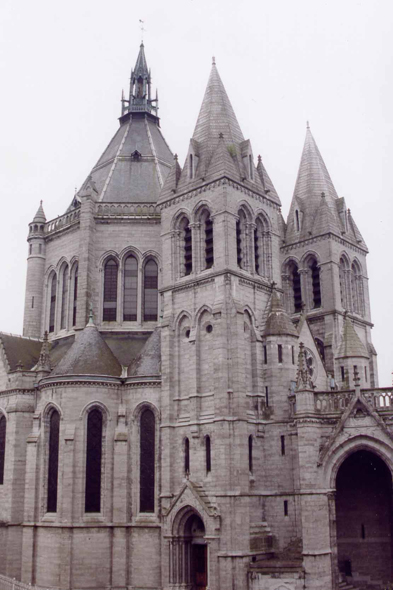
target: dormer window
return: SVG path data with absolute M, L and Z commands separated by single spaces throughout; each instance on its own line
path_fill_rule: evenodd
M 131 155 L 132 159 L 135 161 L 139 161 L 142 156 L 142 154 L 137 150 L 135 150 Z
M 299 212 L 297 209 L 295 212 L 296 231 L 299 232 L 300 230 L 300 221 Z

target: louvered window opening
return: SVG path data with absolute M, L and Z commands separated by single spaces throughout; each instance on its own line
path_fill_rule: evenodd
M 69 275 L 69 270 L 68 266 L 66 266 L 63 273 L 62 295 L 61 310 L 61 329 L 65 329 L 67 325 L 67 303 L 68 297 Z
M 239 219 L 236 223 L 236 233 L 237 253 L 237 263 L 240 268 L 242 268 L 242 239 L 241 222 Z
M 206 270 L 212 267 L 214 262 L 214 258 L 213 235 L 213 226 L 212 221 L 209 214 L 205 221 L 205 258 Z
M 54 274 L 52 279 L 51 286 L 50 310 L 49 317 L 49 331 L 50 333 L 54 332 L 55 326 L 55 318 L 56 302 L 57 280 L 56 274 Z
M 158 264 L 153 260 L 149 260 L 146 264 L 144 270 L 144 321 L 157 321 L 158 317 Z
M 252 475 L 253 471 L 253 440 L 251 435 L 250 434 L 248 442 L 249 460 L 249 471 Z
M 123 321 L 137 321 L 137 310 L 138 288 L 138 268 L 137 261 L 134 256 L 130 256 L 125 260 L 124 273 L 124 290 L 123 313 Z
M 53 411 L 50 417 L 49 445 L 48 470 L 47 510 L 47 512 L 57 512 L 58 481 L 59 448 L 59 440 L 60 418 L 58 411 Z
M 295 312 L 300 312 L 302 309 L 302 301 L 301 286 L 301 282 L 300 275 L 298 271 L 298 267 L 295 265 L 292 272 L 293 288 L 294 308 Z
M 260 260 L 259 245 L 259 241 L 258 230 L 256 227 L 254 230 L 254 244 L 255 264 L 255 270 L 257 274 L 260 274 L 260 263 L 259 258 Z
M 145 409 L 142 414 L 140 421 L 140 512 L 154 512 L 155 480 L 155 417 L 151 410 Z
M 103 321 L 116 321 L 117 309 L 117 293 L 118 271 L 118 266 L 115 260 L 111 259 L 105 264 L 104 277 L 104 292 L 103 315 Z
M 190 226 L 188 220 L 184 228 L 184 259 L 185 275 L 190 275 L 192 272 L 192 234 Z
M 86 469 L 85 504 L 85 513 L 101 512 L 101 482 L 102 460 L 102 441 L 103 423 L 102 414 L 99 409 L 94 409 L 89 412 L 87 424 Z
M 185 449 L 184 468 L 185 474 L 189 474 L 190 470 L 190 455 L 189 440 L 187 437 L 185 440 Z
M 4 477 L 5 459 L 6 437 L 6 419 L 3 414 L 0 418 L 0 485 L 4 485 Z
M 76 266 L 74 276 L 74 283 L 73 304 L 73 314 L 72 325 L 75 326 L 76 324 L 77 303 L 78 282 L 78 266 Z
M 209 473 L 211 472 L 211 441 L 210 436 L 206 436 L 205 440 L 206 450 L 206 472 Z
M 314 260 L 311 265 L 312 280 L 313 302 L 313 308 L 317 308 L 321 307 L 321 296 L 320 275 L 320 271 L 318 267 L 317 262 Z

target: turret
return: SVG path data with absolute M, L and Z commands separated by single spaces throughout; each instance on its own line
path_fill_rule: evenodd
M 288 417 L 289 406 L 288 401 L 288 395 L 291 390 L 291 383 L 295 380 L 296 370 L 296 350 L 298 339 L 298 332 L 284 308 L 278 292 L 273 288 L 270 303 L 270 308 L 263 336 L 263 353 L 262 357 L 263 367 L 263 380 L 265 388 L 266 406 L 272 409 L 275 419 L 284 419 Z
M 27 273 L 24 316 L 23 335 L 38 338 L 42 336 L 41 330 L 42 308 L 43 304 L 45 263 L 45 229 L 46 217 L 41 203 L 33 220 L 29 225 L 29 232 L 27 240 L 28 244 Z
M 127 101 L 124 97 L 124 93 L 122 93 L 122 117 L 130 112 L 146 112 L 158 115 L 158 93 L 156 90 L 156 97 L 152 100 L 151 87 L 151 72 L 147 65 L 144 49 L 144 45 L 142 41 L 134 69 L 131 72 L 129 97 Z
M 360 339 L 347 313 L 346 312 L 343 327 L 341 343 L 335 356 L 336 372 L 336 380 L 340 389 L 351 389 L 355 387 L 356 381 L 360 379 L 360 383 L 361 387 L 370 387 L 369 362 L 369 356 L 364 345 Z

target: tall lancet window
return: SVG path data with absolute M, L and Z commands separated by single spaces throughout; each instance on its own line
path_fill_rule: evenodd
M 269 225 L 266 219 L 261 216 L 259 216 L 256 221 L 256 226 L 254 230 L 254 247 L 255 267 L 255 271 L 258 275 L 269 278 L 271 277 L 271 237 Z
M 205 268 L 208 269 L 212 267 L 214 262 L 214 255 L 213 232 L 213 225 L 209 211 L 205 210 L 201 217 L 201 222 L 203 226 L 204 234 L 204 248 Z
M 315 258 L 310 258 L 308 265 L 309 267 L 312 297 L 312 309 L 321 308 L 321 295 L 320 274 L 320 270 L 317 262 Z
M 118 263 L 111 257 L 106 263 L 104 269 L 104 291 L 103 314 L 103 321 L 116 321 L 117 311 L 117 293 L 118 271 Z
M 74 268 L 74 272 L 73 291 L 73 297 L 72 326 L 76 326 L 77 301 L 78 281 L 78 264 L 76 264 Z
M 53 410 L 50 416 L 49 423 L 49 444 L 48 467 L 48 478 L 47 501 L 47 512 L 57 512 L 58 482 L 59 447 L 59 440 L 60 418 L 59 413 L 55 410 Z
M 6 438 L 6 419 L 4 415 L 0 415 L 0 485 L 4 485 L 4 474 L 5 460 Z
M 55 321 L 56 303 L 57 281 L 57 277 L 56 273 L 54 273 L 51 280 L 50 293 L 50 301 L 49 324 L 49 333 L 54 332 L 55 328 Z
M 288 264 L 288 274 L 290 289 L 290 293 L 292 301 L 290 301 L 290 309 L 291 313 L 296 313 L 301 312 L 302 308 L 302 301 L 301 282 L 300 275 L 298 269 L 298 265 L 293 261 Z
M 190 275 L 192 272 L 192 234 L 188 219 L 187 221 L 186 219 L 183 228 L 184 250 L 184 275 Z
M 154 260 L 150 259 L 145 265 L 144 270 L 144 321 L 157 321 L 158 317 L 158 265 Z
M 95 407 L 88 413 L 87 428 L 86 466 L 85 502 L 85 512 L 101 512 L 101 481 L 102 459 L 102 447 L 103 419 L 101 411 Z
M 123 313 L 123 321 L 137 321 L 137 305 L 138 283 L 138 266 L 136 258 L 132 255 L 127 257 L 124 266 L 124 290 Z
M 237 263 L 240 268 L 245 269 L 247 261 L 246 259 L 247 255 L 246 248 L 247 250 L 246 237 L 246 217 L 244 212 L 245 211 L 241 210 L 238 212 L 239 218 L 236 223 L 236 235 L 237 257 Z
M 60 328 L 64 330 L 67 326 L 67 319 L 68 299 L 69 277 L 69 268 L 67 264 L 64 267 L 62 279 L 62 290 L 61 313 L 61 324 Z
M 141 414 L 140 423 L 140 512 L 154 512 L 155 496 L 155 418 L 153 412 L 146 408 Z

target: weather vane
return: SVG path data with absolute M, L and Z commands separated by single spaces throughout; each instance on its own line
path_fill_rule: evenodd
M 144 32 L 146 31 L 144 27 L 144 21 L 140 19 L 139 19 L 141 34 L 141 40 L 143 44 L 143 40 Z

